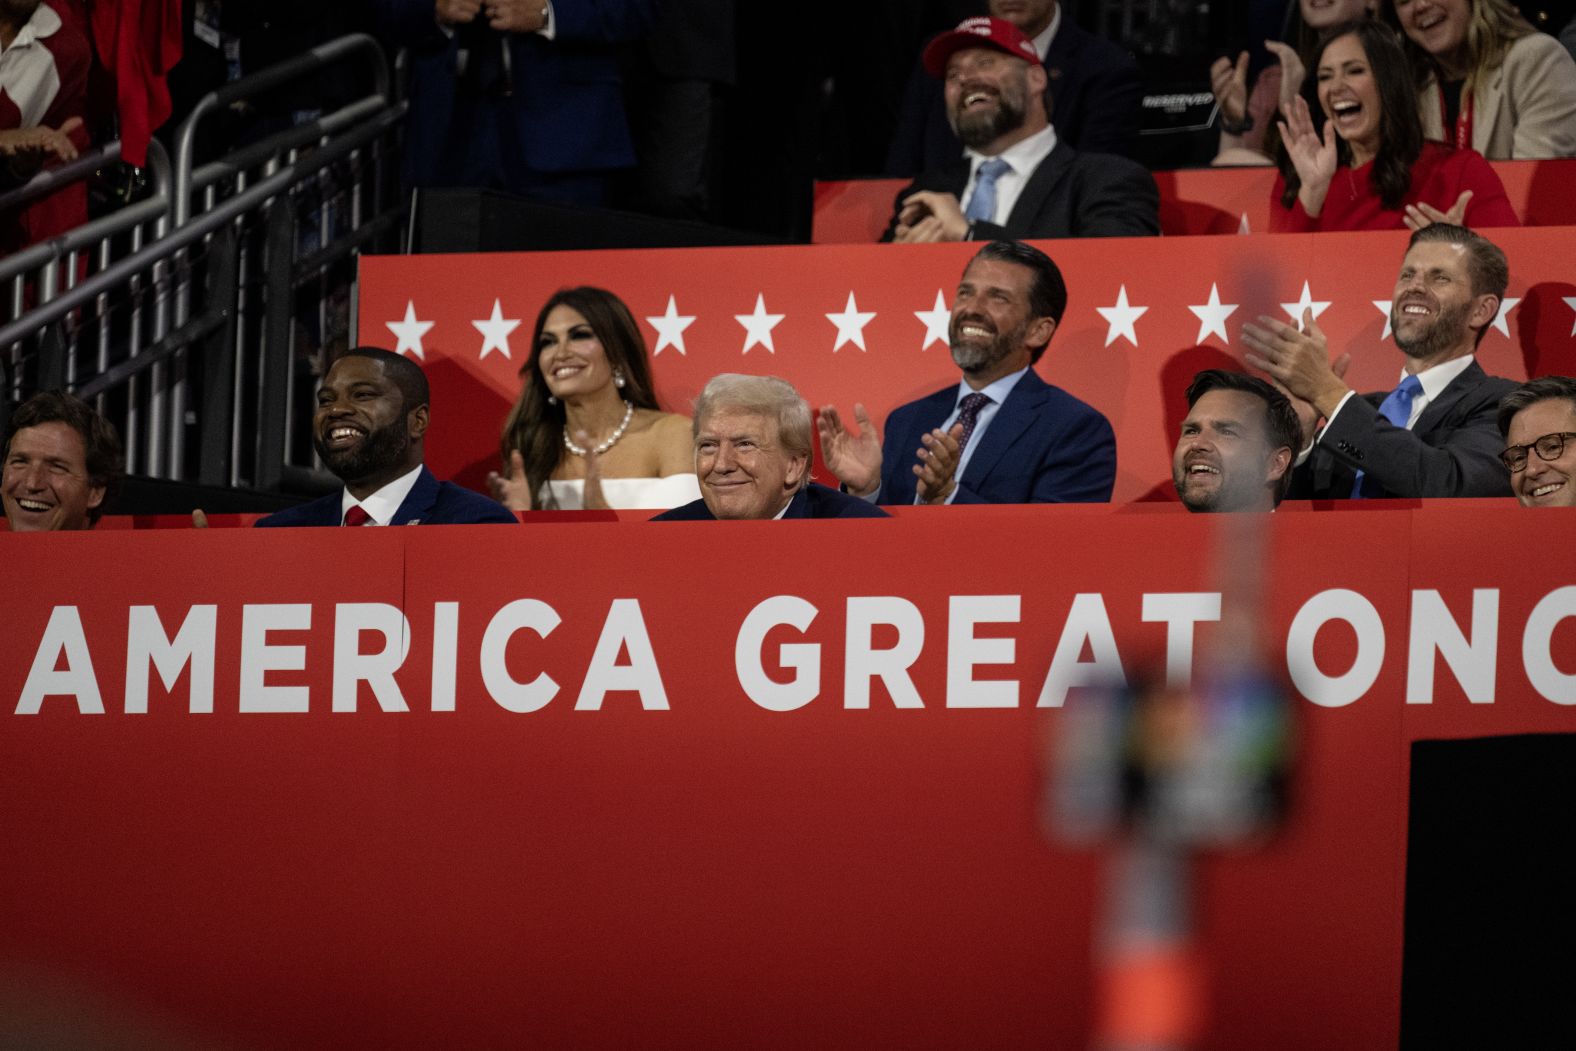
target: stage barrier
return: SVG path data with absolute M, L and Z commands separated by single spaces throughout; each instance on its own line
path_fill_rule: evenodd
M 960 380 L 947 349 L 947 310 L 962 270 L 978 246 L 947 244 L 717 248 L 362 258 L 358 340 L 399 350 L 423 361 L 435 392 L 427 460 L 438 474 L 482 490 L 486 473 L 498 466 L 498 433 L 520 383 L 538 309 L 557 288 L 585 283 L 612 289 L 627 301 L 651 349 L 659 397 L 666 408 L 687 414 L 707 379 L 726 371 L 777 374 L 795 383 L 815 407 L 835 403 L 847 417 L 855 401 L 866 404 L 879 427 L 892 408 Z M 1119 438 L 1115 500 L 1170 499 L 1170 458 L 1185 410 L 1182 392 L 1198 369 L 1241 365 L 1241 325 L 1263 314 L 1286 320 L 1310 305 L 1335 351 L 1353 354 L 1348 379 L 1360 390 L 1388 390 L 1396 384 L 1402 359 L 1389 337 L 1388 308 L 1408 235 L 1395 233 L 1089 240 L 1038 243 L 1056 258 L 1069 287 L 1069 306 L 1038 372 L 1107 414 Z M 1511 377 L 1576 373 L 1576 278 L 1567 264 L 1569 232 L 1552 228 L 1492 231 L 1511 261 L 1511 284 L 1499 319 L 1480 347 L 1480 361 L 1489 372 Z
M 0 668 L 0 1029 L 65 1034 L 51 1046 L 85 1046 L 84 1025 L 156 1046 L 534 1046 L 538 1047 L 1085 1046 L 1093 1005 L 1090 938 L 1102 883 L 1100 852 L 1058 845 L 1044 830 L 1045 757 L 1095 665 L 1133 676 L 1146 662 L 1188 677 L 1215 640 L 1215 520 L 1180 509 L 922 508 L 893 520 L 808 523 L 626 523 L 359 530 L 227 530 L 0 536 L 10 587 L 0 613 L 9 655 Z M 1452 501 L 1438 506 L 1266 516 L 1269 590 L 1261 621 L 1269 665 L 1288 672 L 1297 740 L 1289 821 L 1270 842 L 1202 860 L 1197 887 L 1212 1049 L 1394 1047 L 1398 1039 L 1408 744 L 1415 739 L 1576 730 L 1576 570 L 1566 514 Z

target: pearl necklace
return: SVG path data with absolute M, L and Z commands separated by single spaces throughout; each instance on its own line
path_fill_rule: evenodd
M 606 452 L 622 437 L 631 421 L 634 410 L 633 404 L 626 400 L 624 404 L 626 410 L 622 421 L 609 437 L 593 449 L 589 450 L 578 445 L 571 440 L 567 426 L 563 433 L 563 442 L 566 449 L 571 453 L 582 457 L 590 453 L 601 454 Z

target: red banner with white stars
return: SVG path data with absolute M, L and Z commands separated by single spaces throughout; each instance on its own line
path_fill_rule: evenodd
M 586 283 L 621 295 L 643 326 L 663 407 L 685 414 L 709 377 L 727 371 L 780 375 L 794 383 L 814 406 L 864 404 L 879 422 L 895 407 L 959 380 L 947 349 L 948 304 L 974 244 L 757 247 L 376 257 L 362 259 L 358 340 L 407 353 L 424 363 L 435 392 L 427 460 L 438 474 L 478 488 L 496 463 L 499 429 L 518 388 L 536 313 L 556 289 Z M 1402 361 L 1389 337 L 1388 308 L 1408 234 L 1385 232 L 1038 242 L 1060 265 L 1070 292 L 1067 311 L 1038 372 L 1108 415 L 1118 435 L 1117 501 L 1170 497 L 1170 455 L 1183 414 L 1182 390 L 1199 368 L 1243 366 L 1240 327 L 1261 314 L 1287 320 L 1311 308 L 1334 353 L 1352 353 L 1348 381 L 1361 391 L 1393 387 Z M 1509 377 L 1576 373 L 1576 275 L 1569 266 L 1567 229 L 1491 230 L 1510 260 L 1511 282 L 1499 316 L 1481 346 L 1478 358 L 1488 372 Z

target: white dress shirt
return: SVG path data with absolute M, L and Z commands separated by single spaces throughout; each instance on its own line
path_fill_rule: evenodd
M 393 518 L 419 478 L 422 467 L 417 468 L 383 486 L 363 500 L 357 501 L 346 488 L 342 492 L 342 520 L 351 507 L 359 505 L 369 514 L 370 520 L 367 525 L 385 526 L 391 523 Z
M 997 155 L 1009 165 L 1009 169 L 998 177 L 995 188 L 996 192 L 994 211 L 987 221 L 1004 226 L 1031 175 L 1056 146 L 1057 139 L 1054 127 L 1047 125 L 1044 129 L 1020 141 Z M 965 155 L 970 163 L 970 177 L 959 200 L 965 209 L 973 193 L 979 168 L 989 157 L 972 149 L 965 149 Z

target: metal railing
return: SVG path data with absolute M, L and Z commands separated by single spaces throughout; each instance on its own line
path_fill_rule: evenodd
M 331 42 L 204 96 L 175 133 L 175 163 L 155 143 L 150 149 L 151 196 L 0 262 L 0 289 L 9 286 L 11 308 L 0 329 L 0 406 L 50 386 L 65 386 L 96 403 L 123 431 L 129 472 L 172 480 L 267 489 L 322 481 L 308 443 L 290 440 L 305 429 L 290 426 L 301 385 L 311 382 L 336 342 L 349 339 L 357 256 L 366 246 L 398 251 L 404 207 L 396 188 L 397 136 L 406 106 L 392 97 L 383 51 L 371 37 L 358 34 Z M 361 63 L 367 92 L 344 106 L 194 167 L 200 130 L 218 114 L 296 81 Z M 86 177 L 119 154 L 115 145 L 49 174 L 52 189 Z M 28 184 L 29 201 L 48 188 Z

